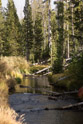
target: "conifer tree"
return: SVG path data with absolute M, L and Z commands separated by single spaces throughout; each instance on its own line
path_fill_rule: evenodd
M 2 5 L 1 0 L 0 1 L 0 55 L 3 55 L 4 49 L 3 50 L 4 39 L 3 41 L 4 33 L 4 18 L 2 9 Z
M 5 31 L 6 40 L 5 41 L 5 49 L 6 55 L 18 55 L 19 53 L 18 52 L 19 44 L 18 40 L 19 36 L 19 27 L 20 25 L 19 20 L 15 6 L 13 0 L 8 0 L 7 8 L 6 12 L 5 16 L 6 14 L 5 28 L 6 28 Z
M 32 12 L 31 7 L 29 3 L 29 0 L 26 0 L 24 10 L 24 32 L 25 32 L 24 36 L 24 40 L 26 43 L 26 55 L 28 62 L 30 60 L 30 56 L 33 45 L 33 27 L 32 16 Z
M 63 52 L 64 38 L 64 6 L 63 2 L 59 1 L 58 3 L 57 1 L 57 14 L 56 19 L 57 17 L 57 22 L 58 28 L 57 29 L 58 33 L 57 46 L 57 58 L 54 63 L 53 67 L 53 71 L 54 73 L 58 73 L 62 71 L 63 67 Z
M 42 23 L 42 19 L 41 14 L 38 13 L 36 17 L 34 29 L 34 35 L 35 39 L 34 48 L 34 58 L 35 62 L 37 62 L 41 61 L 42 57 L 42 54 L 43 50 L 42 52 L 43 48 L 43 32 Z
M 83 30 L 82 32 L 83 28 L 83 1 L 81 0 L 73 0 L 72 2 L 74 6 L 74 24 L 75 30 L 74 35 L 75 33 L 74 38 L 75 36 L 75 41 L 78 41 L 79 47 L 80 48 L 82 48 L 83 50 Z M 76 42 L 75 43 L 76 45 Z

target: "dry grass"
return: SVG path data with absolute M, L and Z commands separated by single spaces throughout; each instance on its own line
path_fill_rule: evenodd
M 29 65 L 25 59 L 21 57 L 0 57 L 0 124 L 23 124 L 23 116 L 21 116 L 20 118 L 16 112 L 15 114 L 15 111 L 9 108 L 8 99 L 8 90 L 14 88 L 14 86 L 16 83 L 16 82 L 15 78 L 19 77 L 20 78 L 24 78 L 22 77 L 23 73 L 29 74 L 27 73 L 29 73 L 28 69 L 29 71 Z M 19 118 L 18 122 L 17 120 L 18 116 Z
M 1 105 L 8 106 L 8 87 L 4 80 L 1 80 L 0 78 L 0 107 Z
M 24 119 L 23 115 L 21 116 L 20 117 L 18 121 L 17 120 L 18 116 L 19 117 L 17 113 L 13 110 L 8 107 L 7 108 L 2 106 L 0 108 L 0 124 L 23 124 Z
M 27 60 L 25 58 L 21 57 L 0 57 L 0 75 L 6 77 L 4 78 L 9 78 L 9 76 L 14 77 L 20 76 L 22 79 L 22 74 L 24 73 L 29 74 L 29 63 L 27 63 Z
M 14 110 L 9 108 L 8 99 L 8 86 L 5 81 L 0 79 L 0 124 L 23 124 L 23 120 L 24 120 L 23 116 L 21 116 L 19 117 L 17 113 L 16 114 Z M 16 121 L 18 117 L 20 118 L 18 119 L 20 120 Z
M 5 81 L 5 80 L 0 79 L 0 91 L 4 91 L 3 90 L 7 93 L 8 93 L 8 87 Z

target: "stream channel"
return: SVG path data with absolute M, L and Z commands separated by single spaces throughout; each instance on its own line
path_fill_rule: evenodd
M 9 101 L 10 105 L 17 113 L 21 115 L 21 114 L 25 114 L 24 116 L 26 124 L 83 124 L 83 112 L 70 110 L 46 110 L 43 108 L 48 108 L 50 109 L 63 106 L 66 105 L 72 104 L 78 102 L 74 99 L 58 99 L 54 101 L 55 100 L 50 100 L 48 99 L 48 95 L 46 91 L 55 91 L 53 87 L 49 84 L 48 78 L 46 76 L 42 76 L 36 77 L 31 76 L 27 78 L 26 78 L 22 84 L 21 85 L 28 86 L 27 88 L 21 88 L 20 85 L 19 85 L 16 86 L 16 92 L 13 94 L 9 96 Z

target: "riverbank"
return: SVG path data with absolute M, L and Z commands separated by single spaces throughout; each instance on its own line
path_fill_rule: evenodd
M 67 73 L 63 72 L 65 73 L 56 74 L 52 74 L 52 73 L 48 75 L 48 80 L 51 82 L 49 83 L 55 87 L 55 89 L 59 89 L 63 91 L 72 91 L 79 90 L 83 85 L 82 81 L 78 80 L 76 80 L 75 76 L 69 75 L 69 73 Z M 81 97 L 83 98 L 83 93 Z
M 23 74 L 26 73 L 24 74 L 29 74 L 29 65 L 25 59 L 21 57 L 0 57 L 0 124 L 23 124 L 22 118 L 20 116 L 20 120 L 17 121 L 18 115 L 13 109 L 10 109 L 9 100 L 8 102 L 9 93 L 11 92 L 15 92 L 15 85 L 19 83 L 23 80 Z
M 23 74 L 29 74 L 30 69 L 29 64 L 26 59 L 21 57 L 16 57 L 12 56 L 10 57 L 0 57 L 0 79 L 1 81 L 0 82 L 3 82 L 3 84 L 6 83 L 10 91 L 10 92 L 14 90 L 14 88 L 17 83 L 21 83 L 21 82 L 23 79 Z
M 0 81 L 0 124 L 23 124 L 23 119 L 20 115 L 20 118 L 19 115 L 12 109 L 10 107 L 8 99 L 9 95 L 8 96 L 9 92 L 8 94 L 8 88 L 7 84 Z M 16 119 L 19 117 L 19 120 Z

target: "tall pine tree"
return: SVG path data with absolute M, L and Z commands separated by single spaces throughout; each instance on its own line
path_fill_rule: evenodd
M 42 17 L 40 13 L 38 13 L 36 17 L 34 29 L 34 38 L 35 36 L 34 40 L 35 38 L 34 49 L 34 58 L 35 62 L 37 62 L 41 61 L 42 57 L 43 47 L 43 39 L 44 41 L 43 36 L 43 32 L 42 21 Z
M 19 37 L 19 28 L 20 24 L 16 9 L 14 4 L 13 0 L 8 0 L 7 8 L 5 16 L 6 16 L 5 27 L 5 37 L 6 35 L 4 50 L 5 48 L 5 55 L 9 55 L 7 56 L 12 55 L 18 55 L 19 53 L 18 54 L 19 43 L 19 39 L 18 41 Z
M 2 7 L 2 3 L 1 0 L 0 1 L 0 55 L 3 55 L 4 49 L 3 50 L 4 40 L 3 41 L 4 34 L 4 19 Z
M 57 17 L 57 22 L 58 28 L 57 29 L 58 33 L 57 46 L 57 55 L 56 56 L 57 58 L 54 63 L 53 68 L 53 72 L 56 73 L 60 73 L 62 71 L 63 67 L 63 52 L 64 38 L 64 5 L 62 1 L 58 1 L 60 2 L 57 2 L 57 14 L 56 19 Z
M 31 60 L 30 59 L 30 56 L 33 45 L 33 28 L 32 15 L 31 7 L 29 3 L 29 0 L 27 0 L 25 1 L 24 14 L 24 33 L 25 31 L 24 36 L 24 40 L 26 44 L 26 53 L 27 61 Z
M 79 49 L 83 49 L 83 1 L 81 0 L 73 0 L 72 2 L 74 6 L 74 23 L 75 31 L 75 35 L 74 36 L 76 40 L 74 41 L 76 41 L 77 40 L 79 45 Z M 75 42 L 75 43 L 76 43 L 77 42 Z

